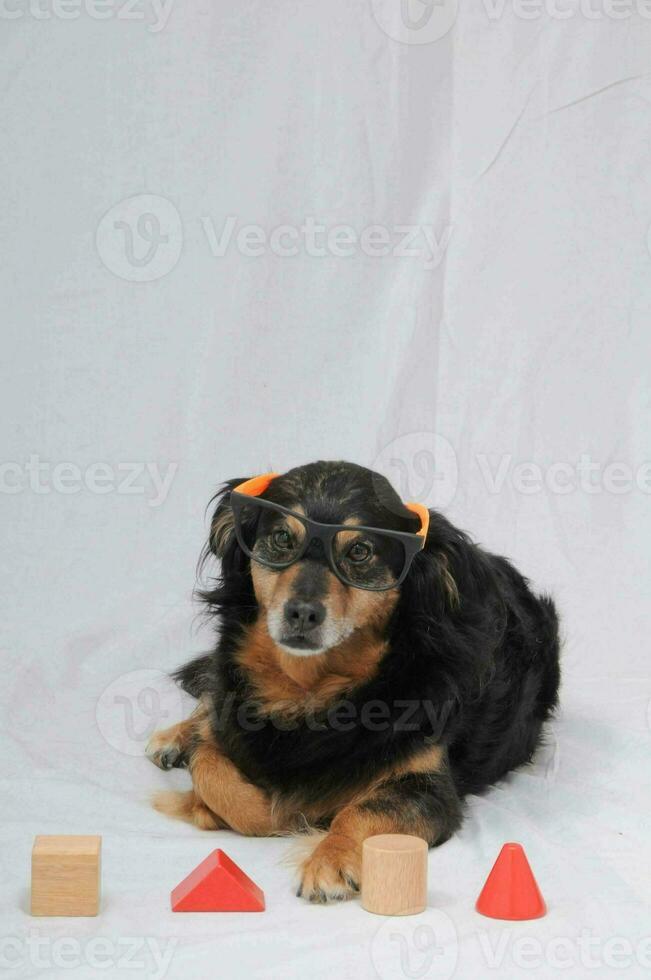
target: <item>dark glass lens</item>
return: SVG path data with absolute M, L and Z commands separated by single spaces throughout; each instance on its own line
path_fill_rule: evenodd
M 354 586 L 371 589 L 384 589 L 393 587 L 398 581 L 404 569 L 406 561 L 406 554 L 403 542 L 390 536 L 377 532 L 356 531 L 356 530 L 337 531 L 333 541 L 333 556 L 336 567 L 343 580 Z
M 235 509 L 236 529 L 240 543 L 248 555 L 259 562 L 274 567 L 282 567 L 292 562 L 299 555 L 305 539 L 305 527 L 299 519 L 267 506 L 261 505 L 254 497 L 239 504 Z

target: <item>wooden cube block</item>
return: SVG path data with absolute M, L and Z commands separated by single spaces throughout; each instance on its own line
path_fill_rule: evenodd
M 95 916 L 99 913 L 101 836 L 86 836 L 40 835 L 35 838 L 32 854 L 31 914 L 35 916 Z

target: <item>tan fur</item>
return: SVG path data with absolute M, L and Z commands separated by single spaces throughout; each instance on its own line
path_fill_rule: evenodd
M 396 765 L 391 771 L 391 778 L 396 778 L 410 774 L 430 772 L 433 773 L 439 772 L 444 768 L 446 756 L 443 747 L 439 745 L 433 744 L 415 756 L 406 761 Z
M 439 556 L 443 569 L 443 585 L 451 608 L 456 608 L 460 603 L 460 597 L 457 584 L 449 568 L 449 563 L 446 555 L 442 553 Z
M 314 848 L 311 855 L 301 864 L 301 895 L 313 901 L 326 902 L 333 899 L 344 899 L 352 896 L 358 890 L 361 879 L 361 849 L 351 845 L 351 841 L 346 837 L 330 833 Z
M 259 606 L 266 612 L 273 608 L 280 607 L 289 599 L 294 582 L 300 571 L 300 564 L 297 563 L 282 571 L 274 571 L 256 562 L 251 562 L 251 574 L 256 598 Z
M 329 585 L 326 606 L 330 614 L 337 618 L 344 619 L 353 623 L 356 630 L 366 628 L 379 632 L 383 631 L 391 613 L 397 604 L 399 594 L 397 590 L 373 591 L 347 587 L 329 572 Z
M 223 829 L 227 827 L 199 798 L 193 789 L 187 792 L 161 791 L 154 794 L 152 802 L 155 809 L 168 816 L 188 822 L 202 829 L 208 830 Z
M 329 571 L 327 591 L 323 599 L 329 617 L 352 624 L 354 632 L 338 646 L 319 654 L 308 657 L 297 657 L 282 650 L 269 635 L 265 613 L 282 608 L 291 595 L 300 566 L 294 565 L 281 572 L 271 570 L 252 562 L 253 585 L 262 614 L 247 633 L 238 653 L 239 661 L 250 677 L 264 714 L 296 717 L 323 707 L 373 676 L 386 649 L 384 629 L 398 598 L 397 591 L 375 592 L 347 588 Z
M 343 584 L 332 572 L 327 571 L 327 592 L 322 598 L 328 616 L 335 620 L 347 622 L 355 632 L 362 629 L 375 631 L 379 633 L 383 630 L 398 600 L 398 590 L 374 591 L 351 588 Z M 251 568 L 252 580 L 257 601 L 263 612 L 267 613 L 281 610 L 287 600 L 291 597 L 294 584 L 300 570 L 300 563 L 295 564 L 282 571 L 274 571 L 253 561 Z
M 365 837 L 378 833 L 387 833 L 393 831 L 385 829 L 376 829 L 375 815 L 371 821 L 368 814 L 359 810 L 360 804 L 369 800 L 380 793 L 384 785 L 397 778 L 416 773 L 435 773 L 441 771 L 446 763 L 445 751 L 441 746 L 432 745 L 411 758 L 396 765 L 391 766 L 371 784 L 360 790 L 357 796 L 336 815 L 331 824 L 331 832 L 346 833 L 361 843 Z M 378 820 L 383 821 L 382 826 L 387 826 L 396 818 L 379 815 Z
M 274 824 L 270 797 L 257 787 L 247 781 L 233 763 L 222 754 L 214 744 L 204 742 L 199 744 L 193 753 L 190 766 L 194 790 L 198 797 L 231 828 L 247 836 L 268 836 L 280 831 Z
M 234 531 L 234 514 L 229 506 L 217 513 L 212 523 L 210 533 L 210 542 L 216 555 L 222 557 L 229 540 Z
M 276 809 L 284 814 L 299 809 L 307 823 L 311 826 L 330 819 L 344 807 L 356 807 L 373 798 L 383 786 L 392 780 L 410 774 L 417 773 L 438 772 L 445 766 L 445 750 L 437 745 L 433 745 L 417 755 L 398 764 L 391 765 L 377 775 L 371 782 L 341 791 L 336 788 L 327 796 L 322 797 L 318 802 L 306 804 L 300 800 L 300 790 L 294 796 L 278 801 Z
M 373 677 L 387 648 L 386 641 L 370 628 L 360 630 L 335 648 L 310 657 L 295 657 L 279 648 L 270 637 L 264 620 L 259 619 L 248 631 L 237 655 L 237 659 L 244 669 L 259 701 L 262 714 L 295 718 L 324 707 Z
M 170 816 L 187 821 L 203 829 L 215 829 L 231 827 L 245 834 L 256 834 L 261 826 L 263 834 L 271 831 L 269 823 L 260 817 L 270 809 L 262 793 L 247 783 L 236 768 L 220 753 L 214 743 L 207 706 L 202 702 L 187 720 L 153 735 L 147 747 L 147 755 L 159 766 L 161 754 L 171 749 L 190 754 L 190 769 L 194 788 L 188 792 L 161 792 L 154 795 L 153 804 L 156 809 Z M 237 799 L 244 806 L 255 805 L 247 813 L 238 815 L 239 805 L 233 802 Z
M 368 801 L 381 793 L 382 786 L 393 777 L 415 772 L 436 772 L 445 764 L 445 754 L 441 747 L 433 746 L 407 762 L 389 770 L 371 786 L 360 791 L 356 800 L 342 807 L 331 822 L 329 832 L 318 842 L 311 855 L 300 863 L 300 873 L 303 895 L 314 901 L 351 897 L 358 889 L 361 879 L 362 843 L 367 838 L 378 834 L 406 832 L 404 826 L 395 814 L 365 810 L 360 804 Z M 428 840 L 432 829 L 423 821 L 410 823 L 408 832 Z

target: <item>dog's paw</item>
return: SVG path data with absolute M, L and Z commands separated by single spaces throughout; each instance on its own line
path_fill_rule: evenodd
M 351 839 L 329 833 L 301 865 L 301 880 L 297 895 L 312 903 L 325 904 L 329 902 L 347 900 L 359 893 L 361 878 L 361 852 Z
M 186 767 L 188 763 L 187 757 L 178 743 L 171 737 L 169 731 L 160 731 L 153 734 L 146 747 L 145 752 L 148 759 L 161 769 L 167 770 Z

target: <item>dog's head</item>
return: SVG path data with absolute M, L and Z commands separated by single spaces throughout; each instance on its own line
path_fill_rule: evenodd
M 375 472 L 353 464 L 337 462 L 320 462 L 299 467 L 273 479 L 260 498 L 322 525 L 344 525 L 330 545 L 317 538 L 305 540 L 306 529 L 301 520 L 288 514 L 253 507 L 239 516 L 253 558 L 245 554 L 236 533 L 231 492 L 242 480 L 229 481 L 219 495 L 211 526 L 210 549 L 222 562 L 222 576 L 227 586 L 229 577 L 250 579 L 259 611 L 265 616 L 269 635 L 284 650 L 298 656 L 309 656 L 336 647 L 357 630 L 384 632 L 399 599 L 401 586 L 385 588 L 398 577 L 401 552 L 394 540 L 356 530 L 361 527 L 415 534 L 421 525 L 417 516 L 406 508 L 387 480 Z M 256 560 L 256 554 L 264 559 L 275 553 L 292 555 L 292 549 L 301 556 L 286 567 L 272 567 Z

